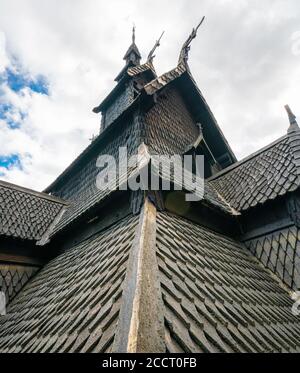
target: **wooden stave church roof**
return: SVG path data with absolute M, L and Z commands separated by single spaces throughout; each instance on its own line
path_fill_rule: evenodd
M 296 337 L 299 332 L 299 324 L 290 312 L 292 303 L 287 291 L 280 282 L 270 275 L 242 244 L 184 219 L 162 212 L 157 214 L 156 222 L 158 275 L 161 287 L 161 297 L 164 304 L 163 313 L 158 316 L 164 320 L 164 347 L 168 352 L 235 351 L 267 352 L 274 351 L 300 351 L 299 342 Z M 78 247 L 83 247 L 83 251 L 94 253 L 96 263 L 98 251 L 93 251 L 96 244 L 100 250 L 109 250 L 104 255 L 109 257 L 110 249 L 116 235 L 128 234 L 115 248 L 121 250 L 125 247 L 129 256 L 136 234 L 137 218 L 129 215 L 124 220 L 88 239 L 77 246 L 68 250 L 45 266 L 10 303 L 7 317 L 0 319 L 0 351 L 92 351 L 100 352 L 113 350 L 118 317 L 121 306 L 118 302 L 120 298 L 113 296 L 108 306 L 96 298 L 103 310 L 109 309 L 102 320 L 100 309 L 98 333 L 92 333 L 89 323 L 93 323 L 93 310 L 89 309 L 74 311 L 75 305 L 87 305 L 86 289 L 93 290 L 85 286 L 83 269 L 79 267 L 82 263 L 77 259 Z M 108 195 L 92 198 L 90 202 L 83 200 L 83 212 L 71 216 L 67 223 L 57 222 L 57 231 L 71 223 L 93 206 L 100 203 Z M 235 279 L 235 272 L 230 279 L 226 273 L 234 263 L 226 267 L 226 262 L 219 259 L 226 256 L 231 247 L 235 253 L 241 254 L 234 260 L 239 278 Z M 73 281 L 75 288 L 67 289 L 64 293 L 65 284 L 59 282 L 64 271 L 73 275 L 79 271 L 82 276 L 78 282 Z M 121 288 L 115 289 L 114 277 L 109 271 L 99 274 L 109 280 L 104 291 L 100 285 L 96 292 L 100 294 L 109 288 L 114 295 L 121 292 Z M 199 268 L 199 277 L 203 282 L 201 287 L 193 287 L 197 281 L 197 276 L 190 275 L 189 280 L 186 272 L 180 273 L 185 266 Z M 45 298 L 56 300 L 58 296 L 62 296 L 62 314 L 56 314 L 55 305 L 48 304 L 49 312 L 45 312 L 46 307 Z M 227 205 L 233 207 L 235 201 L 229 201 L 224 198 L 226 190 L 216 185 L 214 177 L 207 184 L 216 189 Z M 284 147 L 269 164 L 286 164 L 286 148 Z M 123 256 L 113 259 L 111 272 L 118 274 L 113 264 L 123 264 L 121 273 L 125 274 L 127 261 Z M 196 256 L 187 257 L 186 248 L 192 244 L 202 248 Z M 59 334 L 50 316 L 52 311 L 57 322 L 63 325 L 67 321 L 63 336 Z M 241 172 L 246 162 L 242 162 L 228 168 L 228 172 Z M 261 308 L 257 315 L 244 313 L 249 305 L 258 308 L 257 302 Z M 297 190 L 298 186 L 295 177 L 292 187 L 286 186 L 285 193 Z M 198 298 L 203 304 L 201 313 L 194 304 Z M 215 179 L 220 180 L 228 173 L 224 169 Z M 283 193 L 277 190 L 276 195 L 259 202 L 264 203 L 269 199 L 276 198 Z M 286 141 L 280 140 L 268 148 L 269 150 Z M 73 252 L 74 268 L 71 268 L 69 257 Z M 251 159 L 260 161 L 261 153 L 254 155 Z M 226 291 L 220 294 L 217 286 L 226 287 Z M 95 278 L 85 278 L 86 284 L 90 284 Z M 241 293 L 236 294 L 236 287 L 241 284 Z M 189 286 L 193 291 L 187 289 L 187 280 L 194 282 Z M 86 319 L 83 315 L 91 313 L 92 319 Z M 247 210 L 242 206 L 236 205 L 237 210 Z M 186 308 L 186 298 L 190 303 L 190 308 Z M 25 295 L 31 293 L 31 302 Z M 291 150 L 289 161 L 293 163 Z M 174 236 L 179 238 L 174 245 Z M 124 278 L 117 285 L 122 286 Z M 171 79 L 164 86 L 169 84 L 175 79 Z M 211 294 L 211 286 L 216 287 Z M 289 342 L 286 338 L 284 334 L 289 335 Z M 213 281 L 209 278 L 212 274 L 213 269 Z M 253 292 L 246 291 L 250 288 Z
M 151 269 L 159 278 L 159 297 L 162 302 L 159 314 L 145 316 L 163 320 L 163 335 L 158 335 L 164 350 L 170 352 L 300 352 L 300 341 L 298 337 L 300 329 L 298 318 L 291 313 L 292 301 L 283 285 L 264 268 L 241 243 L 177 216 L 164 212 L 158 212 L 155 220 L 156 232 L 156 262 Z M 126 288 L 126 276 L 133 271 L 129 263 L 138 234 L 139 217 L 131 215 L 69 249 L 46 265 L 9 304 L 7 316 L 0 318 L 0 352 L 109 352 L 118 351 L 117 335 L 123 332 L 118 329 Z

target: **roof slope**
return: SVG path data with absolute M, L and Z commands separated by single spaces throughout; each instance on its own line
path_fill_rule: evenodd
M 105 141 L 98 144 L 97 152 L 91 153 L 86 163 L 78 169 L 70 179 L 66 181 L 64 185 L 60 188 L 59 192 L 63 199 L 67 199 L 70 205 L 60 221 L 56 226 L 53 232 L 54 234 L 81 217 L 110 195 L 126 181 L 132 173 L 136 172 L 138 168 L 136 165 L 130 166 L 126 170 L 117 172 L 116 178 L 116 182 L 112 181 L 109 185 L 107 184 L 102 188 L 97 188 L 96 182 L 102 168 L 97 167 L 97 160 L 99 156 L 108 154 L 114 157 L 118 165 L 119 159 L 119 148 L 123 146 L 125 141 L 127 146 L 128 156 L 138 153 L 139 137 L 135 124 L 130 123 L 122 127 L 116 136 L 110 141 Z M 132 136 L 132 132 L 135 132 L 135 136 Z
M 9 304 L 7 316 L 0 318 L 0 352 L 98 352 L 125 351 L 137 341 L 138 352 L 146 352 L 155 349 L 172 352 L 241 352 L 300 351 L 300 321 L 290 312 L 293 302 L 280 282 L 263 267 L 242 244 L 182 218 L 165 213 L 158 213 L 153 205 L 147 199 L 140 216 L 128 216 L 109 228 L 76 245 L 53 260 L 33 278 Z M 145 339 L 146 334 L 158 343 L 152 345 L 151 340 Z
M 114 338 L 122 294 L 121 286 L 125 275 L 126 265 L 138 218 L 134 217 L 127 217 L 110 228 L 88 239 L 63 253 L 48 264 L 30 281 L 8 306 L 7 316 L 0 318 L 0 352 L 100 352 L 109 351 Z
M 78 179 L 85 180 L 86 185 L 82 189 L 77 185 L 77 194 L 68 199 L 69 205 L 61 219 L 52 230 L 52 235 L 53 235 L 61 231 L 70 224 L 72 224 L 96 206 L 101 203 L 107 198 L 116 190 L 120 189 L 120 187 L 127 183 L 130 177 L 134 178 L 142 171 L 138 164 L 133 164 L 123 173 L 117 175 L 115 182 L 105 185 L 105 189 L 97 188 L 96 183 L 97 171 L 95 158 L 93 159 L 83 172 L 84 177 L 80 177 L 74 181 L 72 180 L 71 185 L 79 182 Z M 206 183 L 205 185 L 203 198 L 205 203 L 227 214 L 234 214 L 235 212 L 212 185 Z M 169 175 L 165 170 L 160 168 L 155 156 L 150 154 L 147 147 L 142 143 L 140 147 L 136 149 L 138 154 L 140 154 L 141 150 L 146 148 L 146 153 L 145 158 L 149 157 L 143 165 L 148 164 L 153 174 L 158 175 L 161 179 L 166 180 L 177 185 L 181 185 L 179 180 L 175 180 L 173 171 Z M 193 185 L 191 185 L 189 190 L 193 190 Z M 118 145 L 118 139 L 116 138 L 116 144 Z
M 105 198 L 111 194 L 111 190 L 97 190 L 95 183 L 97 171 L 95 159 L 92 164 L 88 159 L 94 151 L 105 154 L 105 148 L 107 154 L 112 154 L 111 150 L 107 150 L 107 129 L 111 129 L 115 126 L 112 124 L 90 145 L 86 149 L 46 190 L 58 195 L 70 202 L 70 206 L 53 232 L 54 234 L 81 217 L 93 208 Z M 124 140 L 128 137 L 132 139 L 136 150 L 143 140 L 144 129 L 139 128 L 140 123 L 135 123 L 133 129 L 131 125 L 121 127 L 120 131 L 113 142 L 119 146 L 126 145 Z M 146 93 L 150 95 L 154 93 L 150 87 L 154 84 L 156 91 L 182 75 L 184 73 L 188 73 L 187 67 L 183 64 L 179 64 L 175 69 L 155 79 L 144 87 Z M 225 201 L 212 186 L 207 185 L 205 199 L 212 205 L 226 212 L 232 213 L 233 209 Z M 133 75 L 152 69 L 152 65 L 149 61 L 148 63 L 128 69 L 128 74 Z M 64 189 L 70 178 L 73 178 L 73 185 L 74 195 L 65 196 Z M 128 179 L 128 174 L 138 171 L 136 168 L 128 171 L 129 173 L 120 175 L 121 180 L 117 180 L 117 186 L 119 186 Z M 90 176 L 90 173 L 94 175 L 92 184 L 86 182 L 86 187 L 81 186 L 83 180 L 87 180 Z M 171 133 L 155 133 L 154 137 L 168 137 Z M 194 125 L 194 132 L 190 134 L 191 141 L 198 135 L 198 131 Z M 137 103 L 138 98 L 145 97 L 141 93 L 131 106 Z M 187 144 L 184 140 L 180 142 L 185 146 L 180 150 L 183 151 Z M 181 127 L 182 136 L 187 135 Z M 149 148 L 153 146 L 153 141 L 150 141 Z M 65 178 L 65 187 L 61 186 Z M 162 148 L 162 141 L 157 145 Z M 72 171 L 79 177 L 72 176 Z M 123 132 L 125 127 L 130 130 Z M 76 192 L 82 189 L 83 193 Z M 197 91 L 203 100 L 201 93 Z M 177 135 L 176 142 L 179 143 Z M 83 164 L 86 159 L 86 165 Z M 160 112 L 155 114 L 161 115 Z M 91 172 L 92 167 L 95 169 Z M 163 86 L 160 82 L 164 82 Z
M 33 240 L 40 240 L 52 224 L 55 219 L 58 218 L 63 209 L 66 204 L 64 201 L 46 194 L 37 192 L 8 183 L 0 180 L 0 236 L 3 235 L 24 239 Z
M 293 302 L 283 287 L 258 262 L 242 244 L 183 219 L 163 213 L 159 213 L 157 231 L 157 253 L 164 308 L 166 343 L 168 352 L 265 352 L 300 351 L 300 319 L 292 315 L 291 309 Z
M 124 184 L 132 174 L 134 174 L 138 171 L 137 167 L 128 168 L 127 172 L 117 176 L 116 181 L 108 184 L 102 189 L 97 189 L 96 182 L 92 185 L 83 193 L 79 195 L 74 199 L 70 201 L 70 205 L 66 212 L 63 216 L 59 223 L 55 227 L 52 233 L 55 234 L 60 231 L 71 223 L 75 222 L 79 219 L 91 209 L 102 202 L 106 198 L 112 194 L 112 193 L 120 188 L 120 186 Z
M 296 190 L 300 185 L 299 170 L 294 158 L 295 144 L 292 145 L 290 136 L 285 136 L 256 153 L 233 165 L 213 176 L 210 180 L 210 184 L 216 188 L 217 190 L 232 207 L 239 211 L 243 211 L 277 197 Z M 298 134 L 298 143 L 300 138 Z

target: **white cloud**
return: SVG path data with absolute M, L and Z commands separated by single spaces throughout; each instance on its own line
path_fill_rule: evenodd
M 5 34 L 2 32 L 0 32 L 0 73 L 2 73 L 6 68 L 9 64 L 9 59 L 7 58 L 6 51 Z
M 191 70 L 231 145 L 239 157 L 246 155 L 285 133 L 289 124 L 282 106 L 288 102 L 299 117 L 300 57 L 292 53 L 292 35 L 299 30 L 300 5 L 297 0 L 234 1 L 226 0 L 215 1 L 181 0 L 167 1 L 159 0 L 76 0 L 52 1 L 29 0 L 25 1 L 9 0 L 0 0 L 0 73 L 11 63 L 10 57 L 15 56 L 32 76 L 39 74 L 45 75 L 49 82 L 49 96 L 41 95 L 24 88 L 22 95 L 5 88 L 1 98 L 7 100 L 27 115 L 21 128 L 11 131 L 0 120 L 0 154 L 21 153 L 24 169 L 11 169 L 5 178 L 13 182 L 39 189 L 46 187 L 88 144 L 90 137 L 98 132 L 100 118 L 91 111 L 112 88 L 114 78 L 123 66 L 123 55 L 129 44 L 132 22 L 137 26 L 137 44 L 145 57 L 162 30 L 166 30 L 154 64 L 160 74 L 176 65 L 181 44 L 202 15 L 206 15 L 207 19 L 192 46 L 190 57 Z

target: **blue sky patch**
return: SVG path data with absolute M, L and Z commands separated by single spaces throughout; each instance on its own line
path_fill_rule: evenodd
M 10 129 L 17 129 L 21 127 L 21 123 L 19 122 L 13 121 L 13 120 L 8 118 L 6 121 L 7 124 Z
M 22 123 L 28 114 L 23 112 L 18 108 L 14 107 L 11 103 L 5 101 L 5 97 L 1 91 L 1 85 L 3 88 L 7 86 L 12 90 L 18 94 L 21 94 L 21 90 L 25 88 L 29 89 L 32 92 L 44 95 L 49 95 L 48 81 L 44 76 L 40 75 L 35 76 L 31 77 L 29 73 L 24 70 L 21 65 L 16 58 L 12 58 L 12 67 L 6 69 L 0 76 L 0 120 L 4 120 L 9 128 L 13 130 L 21 127 Z
M 35 80 L 31 80 L 29 83 L 29 88 L 33 91 L 40 94 L 49 95 L 48 83 L 47 82 L 46 78 L 40 75 L 38 76 L 37 76 Z
M 13 119 L 12 115 L 13 115 L 15 110 L 13 106 L 11 104 L 7 103 L 1 103 L 0 101 L 0 119 L 4 120 L 9 128 L 12 129 L 20 128 L 21 124 L 21 122 L 25 119 L 26 115 L 26 114 L 19 111 L 18 114 L 20 121 L 17 121 Z
M 6 120 L 7 113 L 11 110 L 12 110 L 12 105 L 11 105 L 7 103 L 1 103 L 0 101 L 0 119 L 5 120 Z
M 38 93 L 48 95 L 49 93 L 47 81 L 44 77 L 40 75 L 35 77 L 34 79 L 31 78 L 27 75 L 17 71 L 16 72 L 10 69 L 6 69 L 5 76 L 5 81 L 6 79 L 8 85 L 13 91 L 18 92 L 24 88 L 28 88 L 32 91 Z
M 0 155 L 0 166 L 1 168 L 10 169 L 14 167 L 16 167 L 20 169 L 22 169 L 22 167 L 20 157 L 18 154 L 11 154 L 7 156 L 5 155 Z

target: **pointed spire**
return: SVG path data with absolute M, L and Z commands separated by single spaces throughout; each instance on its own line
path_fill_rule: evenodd
M 193 39 L 197 36 L 197 32 L 200 26 L 201 26 L 205 19 L 205 16 L 204 16 L 199 23 L 196 28 L 193 28 L 192 32 L 189 36 L 188 38 L 183 45 L 183 46 L 180 53 L 178 64 L 183 63 L 181 62 L 187 63 L 188 57 L 188 53 L 190 49 L 190 45 Z
M 135 25 L 133 25 L 132 34 L 132 44 L 135 44 Z
M 135 66 L 140 64 L 141 56 L 139 51 L 135 43 L 135 25 L 133 25 L 132 34 L 132 43 L 128 49 L 123 59 L 126 61 L 126 65 L 132 64 L 135 65 Z
M 289 106 L 290 105 L 285 105 L 285 109 L 287 112 L 289 120 L 290 125 L 288 129 L 288 133 L 295 131 L 299 131 L 300 129 L 296 120 L 296 116 L 293 113 Z

